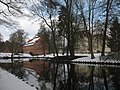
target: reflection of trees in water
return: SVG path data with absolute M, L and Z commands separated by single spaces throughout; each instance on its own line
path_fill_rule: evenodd
M 120 68 L 110 67 L 97 67 L 80 65 L 70 64 L 59 64 L 58 66 L 57 75 L 55 72 L 57 65 L 50 62 L 49 67 L 47 70 L 46 69 L 42 77 L 39 78 L 39 82 L 44 89 L 49 81 L 50 84 L 51 82 L 51 87 L 52 89 L 53 87 L 54 82 L 55 74 L 56 76 L 56 90 L 119 90 L 120 86 L 120 75 L 119 77 L 120 72 Z M 13 66 L 15 67 L 14 70 L 16 75 L 22 78 L 25 77 L 25 73 L 22 67 L 22 64 L 17 63 Z M 12 65 L 5 64 L 0 65 L 5 67 L 2 67 L 7 69 L 5 70 L 11 71 L 10 66 Z M 44 68 L 44 66 L 40 67 L 43 68 Z M 42 81 L 43 83 L 43 84 L 41 83 Z M 45 83 L 45 87 L 44 85 Z M 47 88 L 46 90 L 48 90 Z
M 90 72 L 89 81 L 89 90 L 94 90 L 94 82 L 93 78 L 94 70 L 95 67 L 91 67 L 90 70 L 91 68 Z
M 75 65 L 73 64 L 60 64 L 58 68 L 57 76 L 56 77 L 56 82 L 57 80 L 56 84 L 57 82 L 56 86 L 57 84 L 56 90 L 79 90 L 80 89 L 79 84 L 78 77 L 75 72 L 74 69 L 75 71 L 74 67 L 75 69 Z M 53 67 L 51 70 L 52 73 L 55 67 L 55 65 L 51 66 Z M 52 75 L 54 79 L 54 75 L 56 74 L 52 74 Z
M 24 69 L 23 68 L 23 63 L 18 63 L 20 62 L 14 64 L 14 74 L 19 77 L 22 78 L 24 77 L 25 73 Z
M 108 90 L 108 83 L 107 74 L 105 69 L 102 69 L 102 74 L 103 76 L 105 89 Z
M 14 62 L 13 64 L 14 68 L 12 68 L 12 64 L 10 63 L 1 63 L 0 66 L 1 67 L 10 72 L 11 74 L 13 71 L 13 75 L 14 74 L 20 78 L 23 78 L 24 75 L 23 64 L 22 62 Z
M 75 71 L 76 65 L 69 65 L 71 64 L 67 65 L 67 71 L 65 75 L 68 75 L 64 77 L 67 77 L 65 80 L 63 76 L 62 78 L 64 79 L 59 79 L 58 86 L 57 90 L 111 90 L 115 89 L 118 90 L 119 86 L 120 82 L 119 84 L 120 79 L 119 75 L 120 71 L 118 72 L 116 69 L 113 73 L 114 73 L 114 76 L 109 72 L 108 68 L 104 67 L 87 67 L 87 70 L 85 70 L 85 68 L 80 69 L 80 66 L 79 68 L 80 70 Z M 113 86 L 115 87 L 117 88 L 113 88 Z M 115 72 L 117 73 L 115 74 L 114 72 Z M 111 74 L 112 75 L 112 79 L 111 76 Z M 109 70 L 112 71 L 114 70 Z M 117 80 L 119 81 L 116 81 Z M 112 83 L 114 84 L 111 84 Z
M 119 90 L 120 88 L 120 68 L 114 68 L 110 67 L 112 68 L 108 68 L 108 70 L 111 76 L 110 79 L 112 83 L 111 83 L 114 88 L 114 90 Z

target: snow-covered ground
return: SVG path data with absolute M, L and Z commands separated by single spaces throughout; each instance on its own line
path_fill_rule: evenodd
M 95 58 L 93 59 L 92 60 L 90 54 L 74 54 L 77 56 L 88 56 L 86 57 L 79 58 L 72 60 L 75 61 L 92 61 L 90 62 L 95 61 L 97 62 L 98 61 L 111 62 L 115 62 L 115 60 L 111 60 L 113 59 L 109 60 L 111 59 L 103 60 L 101 58 L 101 53 L 96 53 L 94 54 Z M 48 54 L 44 56 L 45 55 L 32 56 L 29 54 L 21 54 L 18 56 L 19 55 L 14 55 L 14 57 L 29 57 L 25 59 L 14 59 L 14 61 L 19 60 L 24 61 L 28 61 L 31 59 L 29 58 L 38 57 L 54 57 L 53 54 Z M 11 63 L 11 59 L 0 59 L 0 62 L 3 63 Z M 11 53 L 0 53 L 0 57 L 6 57 L 4 56 L 9 57 L 11 56 Z M 64 56 L 61 54 L 59 54 L 59 56 Z M 120 62 L 120 61 L 116 61 L 118 62 Z
M 101 53 L 98 53 L 94 54 L 95 58 L 93 59 L 91 59 L 91 55 L 89 54 L 77 54 L 75 55 L 82 56 L 88 56 L 86 57 L 79 58 L 72 60 L 75 61 L 88 61 L 89 63 L 89 61 L 93 62 L 91 61 L 100 62 L 114 62 L 112 63 L 117 62 L 119 62 L 120 64 L 120 60 L 106 59 L 105 58 L 107 58 L 107 56 L 103 57 L 101 57 Z M 104 59 L 103 59 L 103 58 L 104 58 Z
M 32 55 L 28 54 L 23 53 L 25 54 L 19 53 L 19 55 L 14 55 L 14 57 L 19 57 L 17 56 L 22 57 L 32 57 L 30 56 Z M 11 57 L 11 53 L 0 53 L 0 57 Z
M 0 53 L 0 57 L 7 57 L 11 56 L 11 53 Z
M 1 69 L 0 67 L 0 90 L 36 90 L 36 88 L 34 87 L 32 87 L 24 82 L 13 75 L 6 71 Z
M 22 54 L 12 56 L 14 57 L 27 57 L 29 58 L 21 59 L 14 59 L 14 61 L 18 61 L 16 60 L 23 61 L 29 61 L 30 58 L 37 57 L 54 57 L 53 54 L 48 54 L 44 56 L 44 55 L 31 56 L 30 54 L 24 54 L 26 53 Z M 11 57 L 11 53 L 0 53 L 0 57 Z M 11 63 L 11 59 L 0 59 L 0 63 Z
M 101 55 L 102 54 L 98 53 L 93 55 L 96 57 L 93 59 L 92 60 L 90 54 L 77 54 L 75 55 L 82 56 L 88 56 L 86 57 L 78 58 L 72 61 L 100 61 L 100 57 Z
M 38 90 L 53 90 L 53 84 L 50 82 L 46 82 L 42 80 L 39 80 L 39 77 L 41 76 L 37 75 L 37 74 L 34 70 L 26 68 L 25 69 L 25 77 L 23 79 L 28 82 L 29 85 L 32 85 L 38 89 Z M 43 88 L 44 88 L 45 89 L 43 89 Z
M 25 77 L 23 79 L 28 82 L 29 85 L 35 85 L 33 86 L 38 88 L 38 90 L 42 90 L 40 88 L 40 86 L 38 81 L 39 75 L 37 75 L 35 71 L 31 69 L 26 68 L 24 69 L 25 71 L 24 75 L 25 73 Z
M 29 54 L 24 54 L 26 53 L 22 54 L 12 56 L 14 57 L 28 57 L 28 58 L 22 59 L 14 59 L 14 61 L 18 61 L 16 60 L 23 61 L 29 61 L 30 59 L 30 58 L 39 57 L 50 57 L 51 58 L 55 56 L 52 54 L 46 54 L 45 56 L 43 55 L 32 56 Z M 11 53 L 0 53 L 0 57 L 11 57 Z M 0 63 L 11 63 L 11 59 L 0 59 Z M 64 56 L 61 54 L 59 54 L 59 56 Z
M 0 67 L 0 90 L 36 90 L 36 88 L 34 88 L 37 87 L 38 89 L 39 90 L 52 90 L 53 86 L 53 84 L 49 82 L 41 81 L 38 82 L 38 77 L 36 73 L 30 69 L 26 69 L 26 78 L 22 78 L 26 81 L 24 82 L 13 75 L 4 70 L 3 71 Z M 93 58 L 92 60 L 90 54 L 76 54 L 76 56 L 88 56 L 86 57 L 79 58 L 72 60 L 75 61 L 93 61 L 100 62 L 98 61 L 103 61 L 105 60 L 101 60 L 100 56 L 102 55 L 99 53 L 95 54 L 94 53 L 95 57 L 94 60 Z M 53 54 L 48 54 L 50 55 L 42 56 L 44 55 L 39 55 L 39 57 L 53 57 Z M 8 60 L 6 59 L 7 60 L 0 59 L 0 62 L 4 62 L 8 63 L 6 62 L 11 62 L 11 61 L 9 58 Z M 3 53 L 5 54 L 1 54 L 1 56 L 8 56 L 12 54 L 9 53 Z M 30 57 L 32 56 L 28 54 L 25 54 L 21 56 L 26 56 Z M 32 87 L 29 85 L 33 85 L 34 87 Z M 27 82 L 28 82 L 28 84 L 24 83 Z M 110 62 L 114 62 L 113 60 Z M 23 60 L 24 62 L 24 59 L 20 59 Z M 111 60 L 106 60 L 109 61 Z
M 14 57 L 54 57 L 53 54 L 47 54 L 44 56 L 45 55 L 40 55 L 32 56 L 29 54 L 23 53 L 19 53 L 19 55 L 15 55 L 14 53 Z M 11 57 L 11 53 L 0 53 L 0 57 Z M 61 56 L 63 54 L 58 54 Z

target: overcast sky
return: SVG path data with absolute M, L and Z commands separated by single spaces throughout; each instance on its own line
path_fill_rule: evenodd
M 25 18 L 21 18 L 18 20 L 20 23 L 21 30 L 22 29 L 26 30 L 24 31 L 28 33 L 29 33 L 29 38 L 35 37 L 33 36 L 37 33 L 40 26 L 39 23 L 34 21 L 35 20 L 30 20 L 26 17 L 27 18 L 23 17 Z
M 26 17 L 20 17 L 22 18 L 17 18 L 17 20 L 20 24 L 19 30 L 20 29 L 24 29 L 24 31 L 28 33 L 28 37 L 30 38 L 35 37 L 33 36 L 37 33 L 40 26 L 39 27 L 39 23 L 32 20 L 30 20 Z M 11 30 L 7 28 L 3 27 L 5 26 L 0 26 L 0 32 L 3 36 L 4 41 L 9 39 L 9 35 L 15 31 L 16 30 Z
M 37 32 L 40 26 L 39 27 L 39 23 L 32 20 L 29 20 L 28 17 L 23 16 L 25 17 L 13 17 L 11 16 L 14 21 L 14 18 L 16 22 L 17 21 L 21 24 L 16 28 L 20 29 L 24 29 L 23 30 L 28 33 L 28 37 L 30 38 L 34 37 L 34 36 Z M 2 25 L 0 25 L 0 32 L 3 36 L 3 39 L 4 41 L 9 39 L 9 35 L 14 32 L 16 31 L 12 29 L 9 29 L 5 27 Z M 6 7 L 7 6 L 1 3 L 0 4 L 0 11 L 4 11 L 7 12 L 8 8 Z M 23 11 L 26 15 L 30 13 L 29 12 L 27 9 L 22 9 L 22 13 Z M 1 13 L 0 18 L 1 20 L 3 17 Z

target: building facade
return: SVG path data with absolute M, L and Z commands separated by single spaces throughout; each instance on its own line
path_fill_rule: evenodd
M 25 45 L 23 47 L 23 52 L 28 54 L 35 55 L 43 55 L 48 54 L 48 46 L 44 39 L 44 37 L 36 37 L 32 39 L 27 41 Z

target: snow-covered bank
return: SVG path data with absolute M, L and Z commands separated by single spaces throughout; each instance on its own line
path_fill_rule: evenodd
M 77 54 L 79 57 L 79 55 L 82 56 L 88 56 L 86 57 L 79 58 L 72 60 L 75 61 L 100 61 L 100 55 L 102 54 L 99 53 L 94 55 L 96 57 L 93 59 L 92 60 L 90 54 Z
M 76 62 L 90 62 L 91 63 L 92 62 L 96 62 L 97 65 L 98 63 L 105 64 L 118 65 L 120 65 L 120 60 L 113 59 L 109 59 L 108 56 L 107 55 L 103 57 L 101 57 L 101 53 L 98 53 L 94 54 L 95 58 L 93 59 L 91 59 L 91 55 L 89 54 L 85 54 L 87 57 L 78 58 L 71 61 Z M 78 55 L 85 56 L 81 54 L 80 54 Z M 108 59 L 106 59 L 107 57 Z M 92 63 L 94 64 L 96 64 L 94 63 Z M 88 63 L 86 63 L 86 64 L 87 64 Z
M 105 57 L 101 57 L 101 53 L 96 53 L 94 54 L 95 58 L 93 59 L 91 59 L 91 55 L 89 54 L 75 54 L 75 56 L 83 56 L 83 57 L 72 60 L 73 61 L 89 61 L 93 62 L 91 61 L 99 62 L 103 61 L 104 62 L 120 62 L 120 60 L 117 60 L 113 58 L 114 59 L 108 59 L 110 58 L 109 55 L 105 54 L 107 55 Z M 27 54 L 23 53 L 25 54 L 15 55 L 13 56 L 16 57 L 29 57 L 27 58 L 22 58 L 16 59 L 18 58 L 15 59 L 14 57 L 14 61 L 19 61 L 17 60 L 22 61 L 29 61 L 30 59 L 34 59 L 38 58 L 42 60 L 42 59 L 47 58 L 51 58 L 56 57 L 52 55 L 54 54 L 46 54 L 45 56 L 43 55 L 32 56 L 29 54 Z M 0 53 L 0 57 L 11 57 L 11 53 Z M 0 59 L 0 63 L 11 63 L 11 59 Z M 64 56 L 66 55 L 59 54 L 59 56 Z M 116 57 L 116 55 L 113 56 Z
M 31 55 L 30 54 L 20 53 L 18 54 L 14 54 L 13 57 L 31 57 Z M 0 53 L 0 57 L 11 57 L 11 53 Z
M 13 75 L 6 71 L 1 69 L 0 67 L 0 90 L 36 90 L 36 88 L 34 87 L 32 87 L 24 82 Z
M 45 80 L 40 80 L 40 76 L 38 75 L 37 74 L 34 70 L 28 68 L 24 68 L 25 72 L 25 77 L 23 77 L 24 80 L 28 82 L 29 85 L 34 85 L 32 86 L 37 87 L 38 90 L 53 90 L 53 84 L 51 82 L 43 81 Z
M 19 55 L 13 55 L 13 57 L 21 57 L 21 58 L 14 58 L 14 60 L 13 61 L 29 61 L 30 59 L 35 59 L 39 57 L 39 58 L 42 58 L 43 59 L 43 58 L 52 58 L 55 57 L 56 55 L 55 56 L 53 54 L 46 54 L 45 56 L 44 55 L 35 55 L 35 56 L 32 56 L 30 54 L 26 54 L 26 53 L 19 53 Z M 11 57 L 11 53 L 0 53 L 0 63 L 11 63 L 11 59 L 9 58 L 9 59 L 6 58 L 6 59 L 2 59 L 3 57 Z M 59 54 L 59 56 L 64 56 L 62 54 Z M 24 58 L 24 57 L 27 57 L 27 58 Z M 23 57 L 23 58 L 22 58 Z

